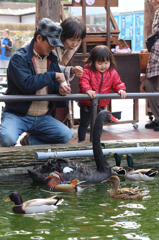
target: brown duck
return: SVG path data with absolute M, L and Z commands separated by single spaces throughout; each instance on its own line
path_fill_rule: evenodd
M 109 191 L 109 196 L 114 197 L 112 198 L 125 199 L 142 199 L 144 195 L 144 194 L 139 191 L 141 190 L 129 188 L 123 188 L 119 189 L 120 181 L 119 177 L 114 175 L 112 176 L 108 179 L 101 182 L 102 183 L 110 183 L 112 184 L 112 188 Z

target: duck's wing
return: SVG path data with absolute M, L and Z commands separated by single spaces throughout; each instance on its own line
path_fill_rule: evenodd
M 140 190 L 129 188 L 121 188 L 123 189 L 118 189 L 119 193 L 121 194 L 134 195 L 135 195 L 142 192 L 138 191 Z
M 155 176 L 158 172 L 157 170 L 153 169 L 139 169 L 137 170 L 136 170 L 132 172 L 130 172 L 130 175 L 134 175 L 134 176 L 138 174 L 142 181 L 143 180 L 153 180 Z
M 79 181 L 77 179 L 73 179 L 75 180 L 72 180 L 69 184 L 75 188 L 77 185 Z
M 40 198 L 29 200 L 23 203 L 23 209 L 27 208 L 28 207 L 33 207 L 45 205 L 57 205 L 58 201 L 59 203 L 59 198 L 58 198 L 55 196 L 48 198 Z
M 126 173 L 126 171 L 123 167 L 113 166 L 111 169 L 112 174 L 119 175 L 125 175 Z
M 149 169 L 138 169 L 133 171 L 134 175 L 135 174 L 141 173 L 144 174 L 151 170 L 151 168 Z
M 152 178 L 158 173 L 158 171 L 154 169 L 152 169 L 148 170 L 145 174 L 146 175 L 149 177 L 153 177 Z

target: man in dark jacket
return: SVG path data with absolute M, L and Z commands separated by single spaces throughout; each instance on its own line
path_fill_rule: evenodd
M 34 37 L 30 44 L 16 51 L 11 57 L 7 72 L 8 88 L 5 95 L 37 95 L 54 94 L 67 95 L 70 91 L 69 85 L 60 85 L 60 83 L 65 81 L 64 75 L 61 71 L 58 64 L 57 57 L 52 54 L 53 47 L 63 46 L 60 37 L 62 30 L 60 26 L 51 20 L 46 18 L 40 20 L 35 32 Z M 0 130 L 0 144 L 4 147 L 12 146 L 16 145 L 16 141 L 23 132 L 29 133 L 22 139 L 21 144 L 24 145 L 32 145 L 49 144 L 66 143 L 71 139 L 72 135 L 71 130 L 65 125 L 51 116 L 50 114 L 54 103 L 46 101 L 21 101 L 16 102 L 12 101 L 6 103 L 5 107 L 2 114 Z

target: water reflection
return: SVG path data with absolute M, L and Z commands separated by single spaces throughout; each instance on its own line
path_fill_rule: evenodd
M 111 218 L 120 218 L 124 217 L 133 216 L 142 215 L 139 213 L 135 213 L 132 211 L 125 211 L 125 212 L 116 216 L 111 216 Z
M 52 239 L 57 240 L 61 239 L 66 240 L 96 239 L 105 240 L 105 239 L 120 240 L 130 239 L 153 240 L 159 239 L 158 232 L 159 208 L 159 204 L 158 197 L 159 193 L 158 184 L 159 177 L 157 175 L 154 181 L 146 183 L 147 182 L 136 182 L 128 181 L 123 178 L 121 180 L 121 187 L 137 187 L 142 189 L 149 194 L 151 198 L 147 198 L 143 200 L 129 200 L 113 199 L 108 195 L 109 185 L 97 183 L 92 187 L 78 194 L 74 193 L 56 193 L 60 198 L 64 198 L 64 204 L 58 207 L 56 211 L 37 214 L 16 214 L 12 212 L 13 202 L 5 204 L 4 201 L 12 191 L 18 191 L 23 198 L 23 201 L 34 198 L 47 197 L 55 194 L 41 189 L 45 190 L 46 186 L 33 184 L 31 179 L 25 176 L 21 178 L 17 177 L 6 179 L 0 179 L 1 183 L 0 190 L 1 201 L 0 208 L 0 239 L 14 240 L 43 239 L 48 240 Z
M 128 203 L 128 204 L 123 205 L 119 205 L 119 207 L 133 208 L 134 210 L 134 208 L 137 209 L 146 209 L 146 207 L 145 207 L 141 204 Z
M 142 225 L 135 223 L 137 222 L 130 222 L 132 221 L 126 222 L 122 221 L 124 222 L 117 222 L 113 225 L 109 226 L 112 227 L 120 227 L 128 229 L 137 229 Z
M 148 237 L 145 237 L 137 235 L 134 233 L 135 234 L 131 233 L 132 234 L 128 233 L 130 234 L 125 234 L 123 235 L 127 237 L 127 239 L 131 239 L 144 240 L 152 240 Z

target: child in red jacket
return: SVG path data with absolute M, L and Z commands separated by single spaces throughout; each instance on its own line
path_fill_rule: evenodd
M 79 94 L 80 93 L 87 93 L 91 98 L 95 98 L 96 93 L 100 93 L 104 94 L 107 93 L 111 93 L 111 90 L 121 95 L 121 98 L 125 98 L 126 94 L 125 90 L 126 90 L 125 84 L 121 81 L 119 76 L 115 69 L 116 67 L 116 63 L 114 58 L 111 52 L 107 46 L 103 45 L 100 45 L 95 47 L 91 50 L 90 55 L 86 61 L 86 63 L 82 77 L 80 77 L 78 82 L 80 90 Z M 90 112 L 91 100 L 79 100 L 80 112 L 80 124 L 78 130 L 78 136 L 79 142 L 85 141 L 85 137 L 88 127 L 90 123 Z M 106 108 L 110 101 L 109 99 L 102 99 L 98 101 L 98 113 Z

